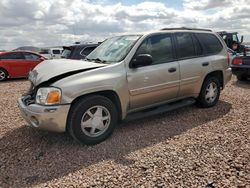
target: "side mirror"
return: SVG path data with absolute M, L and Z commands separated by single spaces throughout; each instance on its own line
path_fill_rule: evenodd
M 241 42 L 242 44 L 244 40 L 244 36 L 241 36 Z
M 137 55 L 134 59 L 133 57 L 131 64 L 130 62 L 130 68 L 135 68 L 143 66 L 151 65 L 153 62 L 152 56 L 148 54 L 141 54 Z

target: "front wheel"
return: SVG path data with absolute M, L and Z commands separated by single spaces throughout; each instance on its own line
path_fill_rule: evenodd
M 200 93 L 197 101 L 200 106 L 204 108 L 212 107 L 216 105 L 219 99 L 220 93 L 220 83 L 217 77 L 208 77 L 204 82 Z
M 103 141 L 109 137 L 112 133 L 117 123 L 117 117 L 118 115 L 116 107 L 111 100 L 107 98 L 102 96 L 95 95 L 93 96 L 89 96 L 82 99 L 75 103 L 72 107 L 69 113 L 68 122 L 67 128 L 71 136 L 77 141 L 88 145 L 92 145 L 97 144 Z

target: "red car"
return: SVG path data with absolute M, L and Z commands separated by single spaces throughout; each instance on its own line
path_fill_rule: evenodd
M 41 55 L 34 52 L 26 51 L 11 51 L 7 52 L 4 52 L 0 53 L 0 81 L 2 81 L 8 78 L 12 78 L 27 77 L 30 70 L 31 70 L 37 65 L 46 59 L 45 57 Z

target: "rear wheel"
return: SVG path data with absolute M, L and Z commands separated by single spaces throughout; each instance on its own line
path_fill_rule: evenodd
M 89 145 L 97 144 L 103 141 L 109 137 L 112 133 L 114 129 L 117 122 L 118 113 L 116 108 L 113 102 L 107 98 L 102 96 L 94 95 L 95 96 L 90 96 L 82 99 L 73 105 L 69 113 L 68 124 L 68 130 L 70 134 L 76 141 Z
M 0 68 L 0 81 L 6 80 L 8 76 L 7 70 L 6 72 L 5 70 Z
M 216 77 L 208 77 L 204 82 L 199 96 L 197 101 L 200 106 L 204 108 L 206 108 L 211 107 L 216 105 L 219 99 L 220 93 L 220 83 L 218 78 Z

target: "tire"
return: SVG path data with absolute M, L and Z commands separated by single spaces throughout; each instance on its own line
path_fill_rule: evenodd
M 7 71 L 1 68 L 0 69 L 0 81 L 3 81 L 7 79 L 8 75 Z
M 88 145 L 92 145 L 97 144 L 103 141 L 109 137 L 112 133 L 117 123 L 118 118 L 118 114 L 117 109 L 114 103 L 109 99 L 105 97 L 97 95 L 92 95 L 94 96 L 89 96 L 79 100 L 77 103 L 73 104 L 69 113 L 68 120 L 67 129 L 70 135 L 77 141 L 84 144 Z
M 237 75 L 237 79 L 240 81 L 243 81 L 247 79 L 242 75 Z
M 220 83 L 218 78 L 216 77 L 208 77 L 204 82 L 202 86 L 202 87 L 201 91 L 197 100 L 198 105 L 203 108 L 207 108 L 212 107 L 216 105 L 219 99 L 220 93 Z

